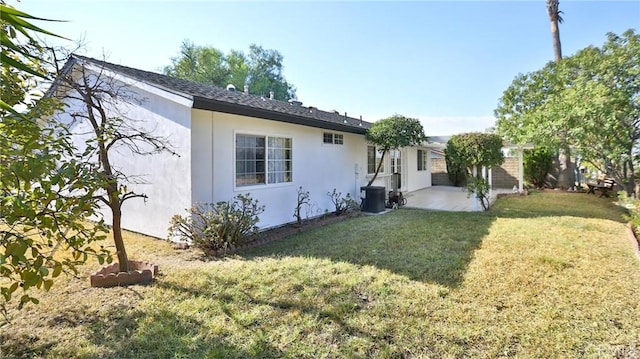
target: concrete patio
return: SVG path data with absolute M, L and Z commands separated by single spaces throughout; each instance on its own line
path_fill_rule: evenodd
M 478 202 L 478 208 L 474 208 L 474 199 L 467 196 L 466 188 L 462 187 L 444 186 L 435 186 L 412 192 L 403 194 L 407 200 L 405 207 L 410 208 L 450 211 L 464 211 L 469 212 L 481 210 L 481 206 Z M 512 193 L 511 189 L 494 189 L 492 192 L 492 198 L 491 203 L 495 202 L 498 193 Z

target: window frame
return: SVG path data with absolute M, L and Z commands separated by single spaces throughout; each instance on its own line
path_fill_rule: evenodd
M 417 171 L 423 172 L 428 170 L 428 161 L 427 150 L 423 149 L 418 149 L 417 152 Z
M 322 134 L 322 144 L 325 145 L 335 145 L 340 146 L 344 145 L 344 134 L 340 133 L 327 131 L 323 131 Z M 331 138 L 331 142 L 326 141 L 329 137 Z
M 291 186 L 294 182 L 294 175 L 293 171 L 294 153 L 293 136 L 287 135 L 272 134 L 258 133 L 250 131 L 234 131 L 233 138 L 233 185 L 235 191 L 242 191 L 246 190 L 284 186 Z M 264 182 L 245 184 L 238 184 L 238 136 L 260 137 L 264 139 Z M 270 144 L 270 139 L 281 139 L 288 140 L 289 147 L 275 147 Z M 274 159 L 270 153 L 274 150 L 290 151 L 288 158 L 285 154 L 283 159 Z M 270 182 L 270 177 L 282 172 L 285 177 L 289 174 L 289 180 L 281 182 Z M 276 164 L 276 160 L 285 162 L 285 171 L 270 170 L 270 167 L 281 167 Z M 290 163 L 287 171 L 286 167 L 286 162 Z
M 374 175 L 378 164 L 382 155 L 375 145 L 367 145 L 367 175 Z M 370 159 L 370 149 L 373 148 L 374 156 L 373 170 L 374 171 L 370 172 L 370 168 L 371 164 L 369 163 Z M 384 174 L 385 172 L 385 163 L 382 163 L 382 166 L 380 170 L 379 174 Z

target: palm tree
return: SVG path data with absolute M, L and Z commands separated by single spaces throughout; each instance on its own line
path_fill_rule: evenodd
M 558 24 L 563 22 L 563 18 L 561 17 L 562 11 L 559 10 L 559 0 L 547 0 L 546 4 L 551 26 L 551 30 L 555 57 L 555 63 L 559 62 L 562 58 L 562 54 L 559 28 Z
M 558 63 L 562 60 L 562 53 L 559 28 L 559 24 L 563 23 L 563 18 L 561 17 L 562 11 L 559 10 L 559 0 L 547 0 L 546 5 L 551 27 L 551 31 L 553 43 L 555 62 Z M 562 188 L 563 187 L 573 188 L 575 183 L 575 175 L 571 167 L 570 150 L 561 148 L 558 154 L 558 166 L 557 185 Z

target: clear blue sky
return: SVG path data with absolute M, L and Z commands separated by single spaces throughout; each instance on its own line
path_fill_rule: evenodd
M 83 37 L 87 44 L 85 55 L 98 58 L 107 57 L 107 61 L 151 71 L 158 71 L 177 55 L 181 42 L 188 39 L 199 45 L 211 45 L 225 52 L 231 49 L 247 51 L 250 44 L 255 43 L 283 53 L 286 79 L 296 86 L 298 98 L 306 105 L 326 110 L 335 109 L 372 122 L 396 113 L 421 119 L 427 135 L 442 135 L 481 130 L 494 125 L 493 112 L 502 93 L 518 73 L 537 70 L 554 57 L 545 1 L 511 1 L 311 2 L 120 1 L 22 0 L 16 7 L 37 16 L 65 20 L 69 22 L 43 25 L 57 33 L 75 40 Z M 606 32 L 621 33 L 630 27 L 640 31 L 640 1 L 565 1 L 559 3 L 565 20 L 560 29 L 563 53 L 567 56 L 586 46 L 604 44 Z

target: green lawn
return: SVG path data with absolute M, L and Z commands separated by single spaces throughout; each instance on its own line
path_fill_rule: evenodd
M 620 210 L 608 200 L 591 195 L 547 192 L 499 200 L 490 213 L 451 213 L 401 209 L 385 215 L 354 218 L 223 259 L 203 261 L 196 250 L 177 252 L 166 243 L 133 234 L 126 237 L 131 258 L 158 262 L 162 274 L 153 285 L 110 289 L 88 288 L 88 272 L 99 267 L 95 262 L 85 267 L 82 277 L 60 280 L 38 305 L 14 314 L 12 323 L 0 328 L 0 357 L 173 358 L 228 357 L 353 358 L 384 357 L 530 357 L 632 357 L 640 355 L 640 262 L 634 257 Z

